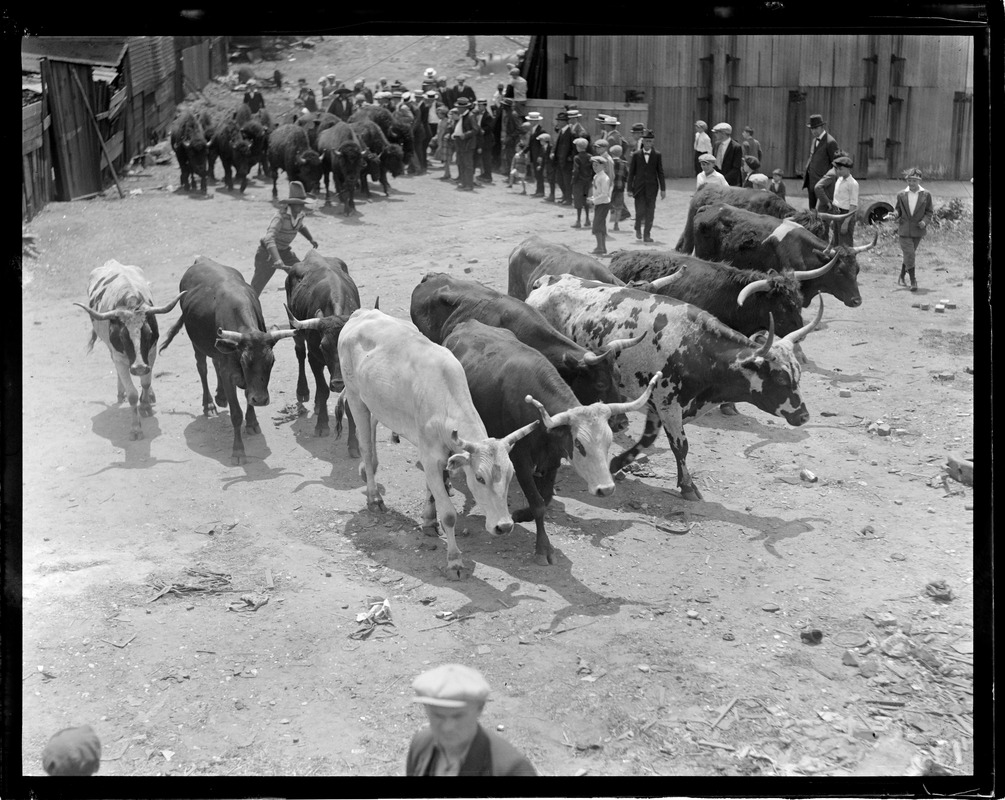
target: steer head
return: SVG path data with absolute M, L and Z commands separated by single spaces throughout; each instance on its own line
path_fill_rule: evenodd
M 529 434 L 539 424 L 535 421 L 516 430 L 501 439 L 489 438 L 472 442 L 460 438 L 456 429 L 452 433 L 448 445 L 453 452 L 447 462 L 447 469 L 453 474 L 463 470 L 470 490 L 485 516 L 486 531 L 496 535 L 507 533 L 512 529 L 513 522 L 508 510 L 507 501 L 508 489 L 515 471 L 509 457 L 509 452 L 518 441 Z
M 858 246 L 839 245 L 835 248 L 829 245 L 825 250 L 813 249 L 813 254 L 822 265 L 834 267 L 822 275 L 815 274 L 820 270 L 794 273 L 803 283 L 804 307 L 808 307 L 813 295 L 819 292 L 825 292 L 833 295 L 850 307 L 859 307 L 862 303 L 857 280 L 860 269 L 856 255 L 875 247 L 878 241 L 878 231 L 872 243 Z M 820 278 L 816 282 L 811 278 Z
M 609 422 L 613 416 L 621 415 L 644 408 L 656 383 L 662 378 L 662 374 L 657 371 L 641 396 L 631 402 L 610 404 L 601 402 L 570 408 L 552 417 L 541 403 L 530 395 L 525 396 L 525 401 L 536 408 L 546 429 L 563 433 L 563 453 L 571 462 L 576 472 L 584 479 L 591 495 L 608 496 L 614 493 L 615 484 L 610 472 L 608 453 L 612 443 L 613 436 Z
M 132 375 L 141 376 L 150 373 L 148 358 L 159 337 L 156 315 L 170 312 L 186 292 L 182 291 L 168 304 L 160 306 L 149 306 L 142 298 L 134 297 L 126 301 L 124 305 L 101 313 L 81 303 L 73 303 L 88 312 L 93 322 L 107 322 L 109 343 L 116 352 L 123 354 L 130 364 L 129 370 Z
M 821 296 L 817 315 L 812 322 L 778 339 L 775 338 L 773 316 L 770 320 L 766 338 L 756 337 L 749 340 L 749 346 L 740 349 L 731 368 L 742 372 L 744 385 L 741 399 L 747 400 L 768 413 L 783 417 L 790 425 L 797 426 L 804 424 L 809 419 L 809 414 L 799 392 L 799 381 L 801 374 L 801 366 L 794 350 L 795 345 L 809 334 L 820 322 L 823 312 L 823 301 Z
M 215 349 L 223 355 L 236 356 L 238 370 L 235 379 L 236 385 L 245 391 L 246 399 L 249 405 L 262 406 L 269 404 L 268 384 L 274 364 L 273 348 L 276 342 L 295 335 L 295 330 L 281 330 L 276 326 L 272 326 L 269 331 L 254 330 L 239 332 L 218 328 L 215 343 Z
M 344 326 L 349 319 L 349 315 L 337 315 L 325 316 L 323 310 L 318 309 L 314 317 L 306 320 L 299 320 L 293 315 L 288 306 L 284 304 L 290 323 L 291 327 L 299 331 L 315 331 L 320 335 L 319 348 L 323 361 L 329 372 L 330 378 L 329 387 L 332 392 L 340 392 L 345 388 L 338 353 L 338 345 L 339 337 Z

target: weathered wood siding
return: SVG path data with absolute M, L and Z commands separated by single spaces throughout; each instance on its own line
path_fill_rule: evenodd
M 764 152 L 764 170 L 780 167 L 791 177 L 802 171 L 811 139 L 805 125 L 810 114 L 822 113 L 840 146 L 855 158 L 857 176 L 898 176 L 901 169 L 914 163 L 928 173 L 961 180 L 972 176 L 974 39 L 966 36 L 859 34 L 731 34 L 718 36 L 549 36 L 547 51 L 547 96 L 557 101 L 624 102 L 628 90 L 642 91 L 650 114 L 645 123 L 653 129 L 668 172 L 678 178 L 692 173 L 693 122 L 700 117 L 711 126 L 723 120 L 731 124 L 737 141 L 744 125 L 752 126 Z
M 41 101 L 22 108 L 22 221 L 30 221 L 49 201 L 52 194 L 51 164 L 48 132 L 52 118 L 43 112 L 45 103 Z

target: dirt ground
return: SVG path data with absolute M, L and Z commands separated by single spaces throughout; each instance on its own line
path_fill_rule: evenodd
M 124 200 L 111 188 L 99 199 L 49 205 L 31 224 L 41 254 L 23 263 L 23 774 L 41 775 L 40 753 L 49 736 L 65 726 L 90 723 L 103 741 L 102 775 L 402 775 L 408 741 L 425 716 L 410 700 L 412 678 L 430 665 L 457 660 L 480 668 L 494 689 L 482 722 L 506 735 L 545 775 L 908 775 L 932 768 L 968 775 L 973 769 L 973 489 L 944 476 L 948 452 L 973 453 L 974 267 L 970 228 L 933 230 L 919 254 L 919 293 L 895 285 L 901 254 L 889 231 L 860 259 L 863 306 L 849 309 L 827 296 L 824 322 L 806 341 L 802 389 L 812 420 L 797 429 L 746 404 L 734 418 L 713 411 L 688 425 L 690 466 L 706 500 L 686 503 L 677 492 L 674 458 L 663 438 L 608 499 L 590 497 L 570 467 L 564 466 L 546 522 L 559 557 L 551 568 L 533 564 L 533 530 L 519 524 L 506 538 L 489 537 L 463 483 L 455 485 L 455 503 L 464 505 L 458 544 L 476 570 L 464 583 L 444 578 L 445 547 L 417 530 L 424 495 L 414 446 L 377 431 L 387 514 L 367 512 L 362 482 L 342 440 L 314 437 L 313 409 L 297 417 L 293 342 L 279 342 L 260 435 L 245 436 L 249 463 L 232 467 L 230 416 L 203 417 L 193 355 L 184 332 L 155 362 L 156 415 L 143 420 L 144 440 L 129 440 L 129 407 L 115 404 L 115 374 L 103 344 L 84 355 L 91 324 L 81 309 L 89 271 L 109 259 L 143 267 L 160 302 L 173 296 L 183 272 L 201 253 L 251 276 L 254 250 L 274 211 L 268 184 L 253 180 L 243 196 L 215 183 L 206 197 L 179 191 L 177 167 L 162 164 L 122 177 Z M 466 195 L 432 172 L 393 180 L 390 198 L 376 192 L 350 219 L 318 203 L 308 223 L 323 253 L 345 259 L 367 305 L 407 319 L 411 290 L 428 270 L 464 275 L 505 291 L 508 253 L 531 233 L 585 252 L 594 246 L 590 232 L 570 229 L 570 213 L 496 184 Z M 435 37 L 420 47 L 364 36 L 357 40 L 327 38 L 284 64 L 286 77 L 382 75 L 414 84 L 428 64 L 451 76 L 469 68 L 464 37 Z M 654 248 L 674 247 L 691 192 L 672 188 L 657 208 Z M 261 295 L 266 321 L 286 327 L 281 275 Z M 356 616 L 386 597 L 393 621 L 363 635 Z M 611 238 L 611 249 L 641 247 L 629 229 Z M 515 51 L 514 41 L 496 36 L 478 50 Z M 241 97 L 214 86 L 206 95 L 227 107 Z M 912 307 L 945 299 L 956 306 L 943 313 Z M 480 97 L 499 80 L 489 75 L 472 80 Z M 269 109 L 284 109 L 289 96 L 266 92 Z M 630 437 L 641 433 L 643 415 L 631 415 Z M 952 598 L 939 600 L 938 580 L 947 583 Z M 269 602 L 252 611 L 241 596 Z M 510 507 L 524 501 L 514 481 Z M 393 59 L 361 72 L 388 51 Z

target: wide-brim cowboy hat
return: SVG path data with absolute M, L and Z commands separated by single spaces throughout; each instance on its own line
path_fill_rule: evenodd
M 289 185 L 288 197 L 278 201 L 281 203 L 290 204 L 301 204 L 306 206 L 313 205 L 313 201 L 307 196 L 302 182 L 298 181 L 291 181 Z

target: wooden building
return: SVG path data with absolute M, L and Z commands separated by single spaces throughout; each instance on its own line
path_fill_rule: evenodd
M 49 200 L 71 200 L 96 195 L 147 146 L 163 139 L 181 101 L 190 91 L 202 89 L 214 75 L 228 71 L 227 37 L 105 37 L 23 37 L 21 58 L 23 73 L 41 75 L 42 100 L 23 110 L 22 154 L 23 178 L 22 217 L 29 219 Z
M 822 113 L 840 147 L 854 156 L 856 177 L 897 178 L 907 166 L 919 166 L 930 179 L 964 180 L 973 176 L 974 76 L 975 40 L 969 36 L 895 34 L 809 35 L 747 34 L 671 36 L 533 36 L 527 63 L 532 96 L 558 102 L 593 101 L 615 108 L 643 102 L 669 177 L 692 176 L 694 121 L 729 122 L 737 142 L 744 126 L 751 126 L 763 150 L 762 171 L 781 168 L 788 177 L 802 176 L 811 140 L 806 124 L 811 114 Z

